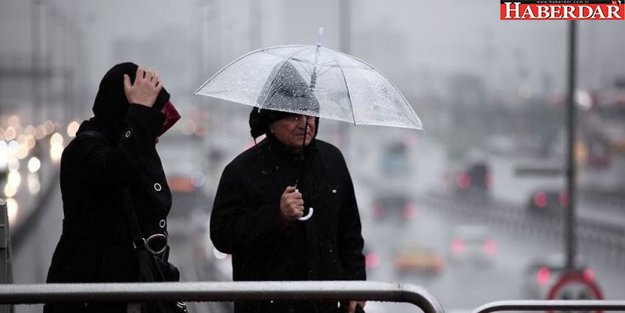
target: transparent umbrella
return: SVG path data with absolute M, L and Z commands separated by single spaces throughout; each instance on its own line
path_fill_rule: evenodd
M 409 103 L 392 81 L 387 78 L 379 71 L 367 63 L 352 56 L 334 51 L 318 45 L 294 45 L 270 47 L 253 51 L 228 64 L 209 79 L 194 94 L 202 95 L 265 109 L 280 111 L 332 119 L 363 125 L 374 125 L 422 129 L 422 123 Z M 295 182 L 296 188 L 302 173 L 302 164 L 304 149 L 302 149 L 298 173 Z M 309 208 L 308 213 L 299 220 L 306 220 L 312 216 L 313 208 Z M 302 146 L 306 143 L 304 136 Z
M 356 125 L 374 125 L 422 129 L 422 123 L 409 103 L 392 81 L 372 66 L 361 60 L 349 55 L 317 45 L 292 45 L 271 47 L 253 51 L 228 64 L 209 79 L 194 94 L 217 98 L 256 107 L 326 118 L 354 123 Z

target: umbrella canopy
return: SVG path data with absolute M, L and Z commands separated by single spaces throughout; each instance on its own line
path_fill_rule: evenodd
M 422 123 L 412 107 L 391 80 L 369 64 L 352 56 L 331 50 L 320 45 L 290 45 L 266 48 L 253 51 L 228 64 L 203 84 L 194 94 L 207 96 L 261 108 L 350 122 L 356 125 L 374 125 L 422 129 Z

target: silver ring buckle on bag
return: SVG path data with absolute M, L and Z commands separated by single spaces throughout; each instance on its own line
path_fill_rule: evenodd
M 136 249 L 142 246 L 146 248 L 146 250 L 155 255 L 158 255 L 162 253 L 166 250 L 168 241 L 167 236 L 163 234 L 158 233 L 150 236 L 146 239 L 142 237 L 139 246 L 136 241 L 133 241 L 133 247 Z

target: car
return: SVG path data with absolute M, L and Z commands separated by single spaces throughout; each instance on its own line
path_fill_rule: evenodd
M 413 219 L 416 213 L 416 208 L 411 197 L 404 193 L 392 193 L 388 192 L 379 196 L 373 201 L 372 210 L 373 210 L 372 215 L 375 220 L 395 219 L 401 222 L 411 219 Z
M 455 227 L 452 231 L 450 246 L 450 265 L 459 266 L 467 265 L 477 267 L 487 267 L 492 265 L 498 249 L 497 242 L 493 239 L 489 230 L 486 226 L 478 224 L 465 224 Z
M 477 160 L 475 161 L 461 162 L 453 165 L 452 167 L 445 172 L 445 178 L 453 193 L 459 196 L 465 196 L 469 195 L 474 196 L 487 196 L 492 188 L 493 180 L 490 166 L 485 160 Z
M 474 162 L 466 165 L 464 169 L 459 170 L 455 172 L 453 177 L 457 192 L 486 192 L 490 189 L 492 182 L 489 165 L 485 162 Z
M 549 293 L 560 277 L 566 273 L 570 273 L 565 266 L 565 256 L 562 254 L 549 254 L 549 255 L 537 257 L 530 261 L 524 268 L 522 279 L 521 293 L 523 298 L 530 299 L 544 300 L 548 298 Z M 591 283 L 596 284 L 595 272 L 589 267 L 582 257 L 578 256 L 575 261 L 575 268 L 570 271 L 580 273 L 583 279 Z M 584 296 L 577 295 L 576 298 L 584 298 Z
M 531 192 L 526 204 L 527 210 L 533 213 L 542 213 L 555 214 L 563 212 L 568 205 L 568 193 L 558 188 L 539 188 Z
M 409 158 L 409 154 L 408 145 L 402 141 L 394 141 L 389 144 L 386 147 L 383 151 L 381 156 L 379 165 L 382 173 L 388 176 L 408 176 L 412 171 L 412 167 Z
M 401 245 L 395 249 L 393 256 L 393 265 L 396 271 L 403 273 L 411 272 L 421 274 L 440 274 L 444 268 L 444 260 L 440 253 L 434 248 L 413 241 L 412 243 Z

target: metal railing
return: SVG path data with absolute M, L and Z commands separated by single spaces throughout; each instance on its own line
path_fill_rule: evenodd
M 173 301 L 178 300 L 194 302 L 203 302 L 260 300 L 352 300 L 398 302 L 410 303 L 418 307 L 425 313 L 444 313 L 444 310 L 437 300 L 422 287 L 409 284 L 359 281 L 322 281 L 288 282 L 273 281 L 275 282 L 184 282 L 162 283 L 93 283 L 71 284 L 12 284 L 0 285 L 0 304 L 32 304 L 52 302 L 117 301 L 135 302 L 146 301 Z M 485 313 L 505 311 L 625 311 L 625 301 L 621 300 L 511 300 L 490 302 L 475 309 L 472 313 Z
M 475 309 L 472 313 L 486 313 L 502 311 L 553 311 L 557 310 L 564 311 L 570 311 L 574 310 L 579 311 L 587 311 L 591 310 L 600 311 L 625 311 L 625 301 L 619 300 L 511 300 L 509 301 L 496 301 L 485 304 Z
M 11 253 L 11 246 L 7 204 L 5 200 L 0 198 L 0 283 L 12 283 Z
M 9 284 L 13 282 L 12 271 L 12 258 L 10 234 L 7 203 L 4 199 L 0 199 L 0 284 Z M 8 306 L 0 306 L 0 313 L 9 313 L 13 312 L 12 308 Z
M 70 284 L 24 284 L 0 285 L 0 304 L 32 304 L 53 302 L 116 301 L 136 302 L 143 301 L 172 301 L 179 300 L 191 302 L 206 301 L 278 300 L 350 300 L 404 302 L 414 304 L 425 313 L 445 313 L 439 302 L 422 287 L 409 284 L 363 281 L 315 281 L 293 282 L 183 282 L 161 283 L 92 283 Z

